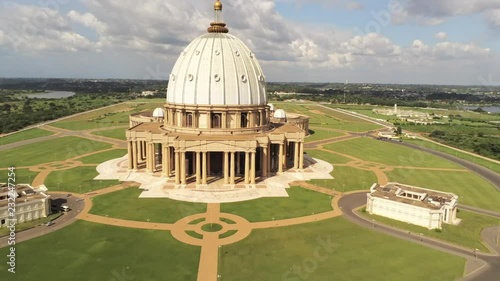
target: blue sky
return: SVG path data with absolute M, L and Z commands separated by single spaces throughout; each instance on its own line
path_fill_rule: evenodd
M 269 81 L 351 82 L 446 84 L 500 84 L 500 75 L 497 70 L 500 59 L 500 0 L 471 0 L 467 1 L 445 0 L 264 0 L 258 1 L 224 0 L 224 18 L 232 33 L 242 39 L 257 55 Z M 47 1 L 20 0 L 16 1 L 0 1 L 0 77 L 47 77 L 167 79 L 179 53 L 191 40 L 204 33 L 213 16 L 212 1 L 188 0 L 181 1 L 159 0 L 53 0 Z

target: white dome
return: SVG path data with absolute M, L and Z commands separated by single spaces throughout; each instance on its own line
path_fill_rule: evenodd
M 180 104 L 213 105 L 267 105 L 267 98 L 264 74 L 255 56 L 245 44 L 236 37 L 225 33 L 209 33 L 195 39 L 181 54 L 174 67 L 170 76 L 167 94 L 167 103 Z
M 164 118 L 164 112 L 162 108 L 156 108 L 153 113 L 153 117 L 156 118 Z
M 286 117 L 286 113 L 283 109 L 279 109 L 275 111 L 274 114 L 274 118 L 281 119 L 285 119 Z

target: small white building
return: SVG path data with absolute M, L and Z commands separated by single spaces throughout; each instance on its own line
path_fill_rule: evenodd
M 51 209 L 50 196 L 39 190 L 35 189 L 29 185 L 25 184 L 19 184 L 15 186 L 15 191 L 13 195 L 15 198 L 15 216 L 17 223 L 21 223 L 30 221 L 49 216 Z M 11 218 L 9 216 L 9 204 L 13 201 L 8 198 L 13 194 L 9 194 L 9 189 L 8 184 L 0 184 L 0 228 L 6 226 Z
M 458 200 L 458 196 L 454 194 L 397 183 L 389 183 L 383 187 L 378 184 L 373 184 L 370 189 L 370 193 L 367 194 L 367 211 L 371 214 L 378 215 L 431 229 L 442 229 L 442 223 L 453 224 L 457 224 L 461 221 L 456 218 Z

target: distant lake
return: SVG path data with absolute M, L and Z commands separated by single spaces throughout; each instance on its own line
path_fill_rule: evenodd
M 60 91 L 52 91 L 48 92 L 39 93 L 31 94 L 24 95 L 30 98 L 37 98 L 54 99 L 58 99 L 70 97 L 76 94 L 74 92 Z
M 485 111 L 488 112 L 496 113 L 500 113 L 500 106 L 488 106 L 484 107 L 480 107 L 481 108 Z M 467 110 L 474 110 L 478 108 L 479 106 L 464 106 L 463 108 Z

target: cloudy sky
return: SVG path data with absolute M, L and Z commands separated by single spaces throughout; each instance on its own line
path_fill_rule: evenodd
M 238 0 L 224 0 L 224 19 L 232 33 L 242 39 L 257 55 L 269 81 L 353 82 L 387 83 L 500 85 L 500 0 L 262 0 L 258 1 Z M 213 17 L 213 0 L 23 0 L 11 1 L 0 0 L 0 77 L 47 77 L 167 79 L 178 55 L 191 40 L 204 33 Z

